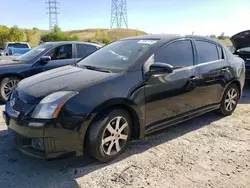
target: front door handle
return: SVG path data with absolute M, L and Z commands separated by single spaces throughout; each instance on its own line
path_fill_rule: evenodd
M 189 81 L 194 81 L 198 80 L 198 77 L 194 76 L 191 76 L 189 79 Z
M 221 69 L 222 72 L 226 72 L 230 69 L 227 67 L 225 67 Z

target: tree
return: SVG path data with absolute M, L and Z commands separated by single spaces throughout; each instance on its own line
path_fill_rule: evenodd
M 55 26 L 53 30 L 55 33 L 60 33 L 61 31 L 61 29 L 57 26 Z
M 103 37 L 101 38 L 101 42 L 105 44 L 110 44 L 111 42 L 111 40 L 107 32 L 105 32 Z
M 227 39 L 226 38 L 224 32 L 222 32 L 222 33 L 219 37 L 218 35 L 218 39 L 223 40 Z
M 32 34 L 31 31 L 27 29 L 26 31 L 25 29 L 26 39 L 27 37 L 27 42 L 31 42 L 32 38 Z
M 39 30 L 39 29 L 35 27 L 32 29 L 34 34 L 36 34 Z
M 208 37 L 215 39 L 217 38 L 216 35 L 211 35 Z
M 61 29 L 57 26 L 56 26 L 53 31 L 50 32 L 45 34 L 41 35 L 40 40 L 44 42 L 48 42 L 61 41 L 79 41 L 79 37 L 75 35 L 71 35 L 61 31 Z
M 0 26 L 0 46 L 4 47 L 3 46 L 4 44 L 9 41 L 9 37 L 10 29 L 6 26 Z
M 98 28 L 95 33 L 95 40 L 99 40 L 100 38 L 100 30 Z
M 24 35 L 22 31 L 16 26 L 14 26 L 10 28 L 9 37 L 9 41 L 14 42 L 19 42 L 23 41 L 24 37 Z

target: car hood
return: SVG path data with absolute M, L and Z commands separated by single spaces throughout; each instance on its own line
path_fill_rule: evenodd
M 1 59 L 0 57 L 0 67 L 3 66 L 8 66 L 11 65 L 9 66 L 19 64 L 24 64 L 24 62 L 19 61 L 15 61 L 13 60 L 17 57 L 11 56 L 13 57 L 8 57 L 8 59 Z
M 41 73 L 31 77 L 25 79 L 19 82 L 17 89 L 19 97 L 29 103 L 37 103 L 37 101 L 50 94 L 57 91 L 80 91 L 80 90 L 98 82 L 102 82 L 109 78 L 113 77 L 116 74 L 112 73 L 107 73 L 85 69 L 77 67 L 71 66 L 66 66 L 58 68 L 52 70 Z
M 243 31 L 232 36 L 230 39 L 232 42 L 234 46 L 235 50 L 242 49 L 240 48 L 250 47 L 250 30 L 245 30 L 247 31 Z

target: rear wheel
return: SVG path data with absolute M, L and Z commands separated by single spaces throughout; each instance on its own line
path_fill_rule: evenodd
M 2 79 L 0 86 L 0 96 L 2 101 L 5 102 L 6 102 L 9 96 L 11 91 L 15 88 L 20 80 L 20 78 L 12 76 L 8 77 L 6 77 Z
M 126 148 L 130 140 L 131 136 L 131 119 L 127 111 L 119 109 L 115 109 L 108 112 L 107 114 L 100 117 L 91 124 L 87 139 L 87 146 L 92 156 L 103 162 L 107 162 L 113 160 L 123 152 Z
M 239 89 L 236 84 L 233 84 L 229 85 L 224 94 L 223 98 L 221 102 L 221 105 L 219 109 L 219 112 L 223 115 L 227 116 L 232 114 L 235 110 L 237 106 L 239 99 Z

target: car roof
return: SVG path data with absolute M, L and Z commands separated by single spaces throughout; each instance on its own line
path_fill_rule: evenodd
M 61 41 L 57 42 L 45 42 L 42 44 L 50 44 L 55 46 L 67 44 L 83 44 L 90 45 L 98 47 L 102 47 L 98 44 L 89 42 L 85 42 L 71 41 Z
M 26 42 L 6 42 L 6 44 L 17 44 L 15 43 L 20 44 L 29 44 Z
M 221 44 L 220 42 L 211 38 L 197 35 L 188 35 L 172 34 L 151 34 L 149 35 L 144 35 L 131 37 L 123 39 L 124 40 L 159 40 L 167 42 L 168 41 L 175 39 L 183 38 L 187 38 L 198 39 L 205 40 L 213 42 L 220 44 Z

